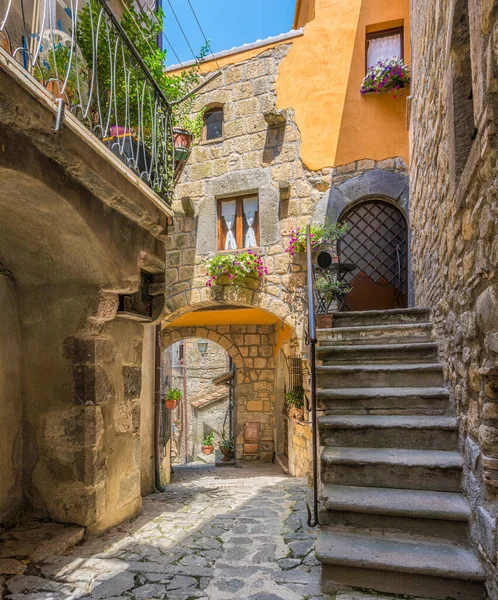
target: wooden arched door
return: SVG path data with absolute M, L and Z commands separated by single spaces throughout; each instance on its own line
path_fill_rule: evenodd
M 343 310 L 357 311 L 362 310 L 380 310 L 407 307 L 407 247 L 408 235 L 406 219 L 401 211 L 394 205 L 386 201 L 369 199 L 354 205 L 341 216 L 341 221 L 349 223 L 349 230 L 341 241 L 339 247 L 341 262 L 353 263 L 358 267 L 352 272 L 347 274 L 344 280 L 353 288 L 346 298 Z

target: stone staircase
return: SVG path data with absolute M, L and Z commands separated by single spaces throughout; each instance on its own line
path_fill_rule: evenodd
M 324 447 L 321 457 L 321 531 L 318 538 L 316 554 L 322 565 L 322 583 L 325 593 L 349 587 L 430 599 L 482 600 L 486 597 L 483 570 L 468 542 L 469 506 L 461 493 L 462 459 L 457 449 L 457 422 L 450 412 L 449 395 L 443 384 L 443 376 L 436 345 L 431 339 L 432 329 L 430 310 L 421 309 L 334 313 L 333 328 L 318 330 L 317 365 L 317 394 L 319 406 L 326 412 L 319 420 L 320 440 Z

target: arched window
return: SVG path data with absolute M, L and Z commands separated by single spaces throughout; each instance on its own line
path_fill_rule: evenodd
M 203 138 L 205 141 L 218 139 L 223 137 L 223 109 L 220 105 L 207 110 L 204 115 L 204 121 Z

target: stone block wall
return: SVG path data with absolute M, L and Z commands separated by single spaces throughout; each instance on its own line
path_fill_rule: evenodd
M 465 490 L 472 507 L 472 538 L 488 568 L 490 597 L 498 598 L 497 562 L 498 474 L 498 189 L 496 120 L 498 104 L 498 18 L 498 3 L 494 0 L 422 0 L 413 5 L 412 25 L 413 65 L 411 132 L 411 211 L 413 268 L 417 305 L 433 307 L 437 338 L 445 364 L 445 373 L 459 420 L 461 449 L 465 454 Z

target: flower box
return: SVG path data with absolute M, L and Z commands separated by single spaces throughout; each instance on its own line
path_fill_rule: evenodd
M 392 92 L 395 98 L 397 92 L 409 84 L 410 79 L 408 66 L 404 64 L 403 60 L 397 57 L 393 57 L 388 59 L 381 61 L 369 68 L 361 86 L 360 93 L 363 95 L 373 93 L 379 93 Z
M 247 250 L 236 254 L 220 254 L 215 256 L 208 260 L 206 265 L 208 280 L 206 283 L 206 287 L 240 285 L 256 289 L 259 285 L 261 279 L 268 274 L 268 270 L 265 265 L 262 256 L 251 250 Z

